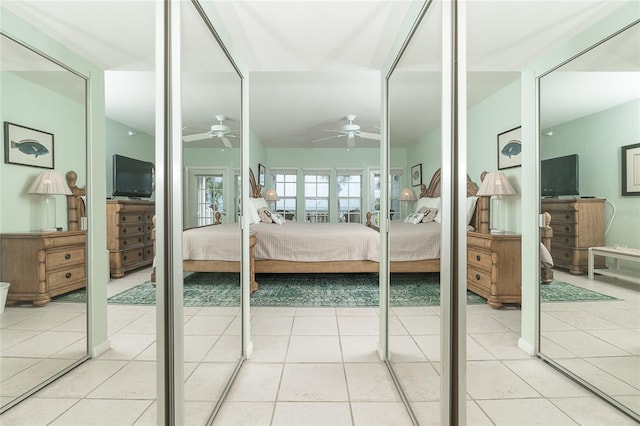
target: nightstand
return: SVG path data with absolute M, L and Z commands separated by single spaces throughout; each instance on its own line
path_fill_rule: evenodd
M 0 235 L 0 247 L 2 258 L 2 275 L 1 280 L 11 284 L 8 295 L 7 302 L 12 305 L 17 302 L 28 301 L 32 302 L 34 306 L 44 306 L 55 296 L 86 287 L 86 231 L 68 231 L 66 232 L 39 232 L 4 234 Z
M 469 232 L 467 240 L 467 289 L 486 299 L 489 305 L 494 308 L 499 308 L 505 303 L 521 303 L 521 236 L 513 233 L 495 234 Z

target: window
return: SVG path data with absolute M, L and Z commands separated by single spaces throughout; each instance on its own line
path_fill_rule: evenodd
M 337 169 L 336 177 L 337 185 L 336 191 L 338 208 L 338 222 L 353 222 L 360 223 L 362 219 L 362 202 L 361 198 L 362 184 L 362 170 L 345 170 Z
M 304 182 L 305 212 L 305 221 L 310 222 L 329 222 L 329 170 L 305 170 Z
M 215 212 L 226 213 L 224 201 L 224 176 L 221 174 L 195 174 L 196 191 L 195 222 L 197 226 L 212 224 L 215 222 Z
M 296 199 L 297 199 L 297 169 L 283 169 L 277 170 L 271 169 L 273 184 L 280 199 L 275 202 L 275 210 L 283 215 L 288 220 L 295 220 L 295 216 L 297 207 Z
M 398 220 L 402 219 L 399 214 L 400 210 L 400 203 L 399 199 L 402 183 L 403 169 L 397 169 L 395 168 L 390 171 L 389 181 L 390 203 L 389 201 L 390 216 L 391 220 Z M 373 211 L 380 211 L 380 171 L 375 170 L 371 172 L 371 198 L 374 202 Z

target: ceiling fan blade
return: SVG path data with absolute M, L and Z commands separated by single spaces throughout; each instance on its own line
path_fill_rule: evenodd
M 223 137 L 220 139 L 222 139 L 224 146 L 228 148 L 232 148 L 232 146 L 230 142 L 227 138 L 228 137 Z
M 318 139 L 311 141 L 311 143 L 319 142 L 322 141 L 337 138 L 342 136 L 344 135 L 333 135 L 335 136 L 331 136 Z
M 360 135 L 359 136 L 363 138 L 376 140 L 380 140 L 381 138 L 379 134 L 363 132 L 362 132 L 358 134 Z
M 207 133 L 202 133 L 198 134 L 188 135 L 183 136 L 183 141 L 188 143 L 189 142 L 193 142 L 210 138 L 211 136 Z
M 355 137 L 353 133 L 349 133 L 348 135 L 347 144 L 347 148 L 354 148 L 355 146 Z
M 338 133 L 342 133 L 342 131 L 341 130 L 329 129 L 319 129 L 320 131 L 331 132 Z

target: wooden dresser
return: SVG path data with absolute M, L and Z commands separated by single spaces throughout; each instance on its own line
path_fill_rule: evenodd
M 153 262 L 152 220 L 155 213 L 155 203 L 151 201 L 135 200 L 107 200 L 107 244 L 110 260 L 110 273 L 112 278 L 121 278 L 128 271 L 149 265 Z
M 488 304 L 494 308 L 499 308 L 505 303 L 521 303 L 521 236 L 517 234 L 494 234 L 474 232 L 469 232 L 467 239 L 467 289 L 487 299 Z
M 86 231 L 68 231 L 66 232 L 39 232 L 4 234 L 0 235 L 0 247 L 2 259 L 2 273 L 1 280 L 10 283 L 10 287 L 7 299 L 9 304 L 26 301 L 32 302 L 34 306 L 43 306 L 50 302 L 52 297 L 85 287 L 87 282 L 86 271 Z
M 586 198 L 584 199 L 542 199 L 541 210 L 551 213 L 551 226 L 553 230 L 553 235 L 551 243 L 551 253 L 555 267 L 568 269 L 570 273 L 578 275 L 586 274 L 588 270 L 588 247 L 605 246 L 604 199 L 594 198 Z M 599 268 L 605 267 L 605 259 L 597 255 L 595 259 L 595 266 Z

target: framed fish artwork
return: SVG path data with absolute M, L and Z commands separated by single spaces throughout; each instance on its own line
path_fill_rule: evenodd
M 54 169 L 54 135 L 50 133 L 34 129 L 8 122 L 4 122 L 5 157 L 5 163 L 23 165 L 42 168 Z
M 497 139 L 498 170 L 506 169 L 521 166 L 521 126 L 520 126 L 498 134 Z

